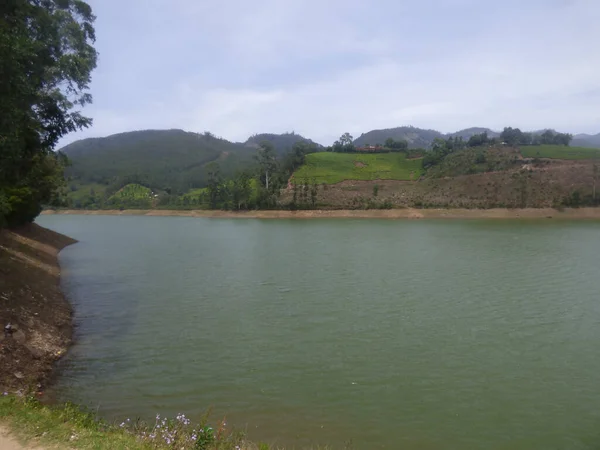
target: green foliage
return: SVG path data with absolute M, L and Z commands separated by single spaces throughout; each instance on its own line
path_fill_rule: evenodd
M 353 138 L 347 131 L 333 144 L 332 149 L 333 152 L 341 152 L 350 153 L 355 151 L 355 146 L 353 142 Z
M 213 427 L 208 424 L 208 414 L 197 424 L 192 423 L 185 415 L 181 414 L 172 419 L 163 418 L 159 415 L 150 423 L 127 419 L 118 425 L 109 424 L 94 415 L 71 403 L 50 406 L 43 405 L 31 397 L 20 398 L 0 395 L 0 421 L 5 425 L 9 425 L 19 438 L 29 441 L 35 441 L 35 447 L 42 445 L 51 448 L 66 448 L 88 450 L 110 450 L 119 449 L 142 450 L 178 450 L 182 449 L 213 450 L 249 450 L 258 448 L 267 450 L 274 448 L 266 444 L 256 444 L 249 442 L 241 432 L 228 428 L 225 420 L 219 422 Z
M 111 207 L 120 208 L 150 208 L 152 205 L 153 194 L 152 190 L 144 186 L 137 184 L 128 184 L 112 196 L 108 198 L 107 204 Z
M 416 180 L 421 174 L 421 159 L 408 160 L 404 153 L 366 154 L 351 153 L 353 154 L 321 152 L 307 155 L 305 164 L 296 171 L 293 182 L 304 179 L 313 179 L 320 184 L 334 184 L 346 180 L 410 180 L 411 178 Z
M 90 7 L 82 0 L 11 0 L 0 2 L 0 57 L 2 74 L 0 89 L 0 224 L 16 225 L 32 221 L 46 204 L 55 203 L 59 200 L 64 181 L 62 174 L 67 160 L 52 151 L 60 138 L 70 132 L 89 126 L 91 122 L 75 109 L 91 102 L 91 96 L 87 92 L 92 71 L 95 67 L 97 56 L 92 44 L 95 38 L 93 26 L 94 18 Z
M 491 148 L 486 147 L 480 147 L 468 148 L 450 153 L 440 160 L 436 165 L 430 166 L 427 172 L 428 177 L 432 178 L 449 177 L 486 172 L 491 172 L 507 170 L 518 165 L 519 162 L 515 151 L 510 152 L 505 149 Z
M 511 146 L 545 145 L 559 145 L 568 146 L 573 138 L 572 134 L 564 133 L 558 133 L 552 130 L 547 130 L 542 133 L 524 133 L 518 128 L 505 127 L 500 136 L 501 141 Z
M 192 189 L 205 187 L 208 182 L 207 163 L 218 162 L 221 174 L 225 177 L 233 176 L 238 170 L 253 167 L 253 151 L 242 144 L 235 144 L 207 133 L 202 134 L 190 133 L 179 130 L 147 130 L 119 134 L 99 139 L 87 139 L 73 143 L 63 149 L 73 163 L 66 173 L 75 182 L 82 184 L 102 184 L 114 192 L 129 183 L 143 184 L 156 190 L 180 195 Z
M 568 147 L 561 145 L 538 145 L 536 146 L 527 146 L 521 147 L 521 152 L 524 157 L 536 158 L 534 157 L 543 158 L 561 159 L 568 160 L 591 159 L 600 158 L 600 149 L 596 149 L 581 147 Z
M 320 150 L 322 146 L 304 137 L 293 132 L 289 133 L 277 134 L 266 133 L 253 135 L 246 142 L 246 146 L 258 149 L 262 143 L 266 141 L 272 144 L 277 155 L 284 155 L 288 153 L 298 144 L 303 144 L 309 147 L 315 148 L 315 151 Z
M 441 138 L 436 138 L 433 143 L 431 151 L 426 153 L 422 161 L 423 168 L 427 169 L 440 164 L 448 155 L 464 149 L 467 145 L 464 141 L 462 137 L 451 137 L 445 140 Z
M 489 140 L 487 132 L 484 132 L 480 134 L 476 134 L 470 137 L 467 143 L 468 148 L 469 147 L 476 147 L 484 145 L 486 145 L 491 142 Z

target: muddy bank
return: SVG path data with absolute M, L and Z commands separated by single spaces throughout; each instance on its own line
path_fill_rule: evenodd
M 72 309 L 62 294 L 59 285 L 60 270 L 57 257 L 58 253 L 65 247 L 77 241 L 33 224 L 14 230 L 0 230 L 0 326 L 0 392 L 14 392 L 18 390 L 40 389 L 49 378 L 54 362 L 65 354 L 71 342 L 72 330 Z M 4 329 L 10 323 L 10 329 Z
M 192 210 L 78 210 L 45 211 L 41 214 L 115 215 L 168 216 L 220 218 L 288 219 L 346 218 L 356 218 L 415 219 L 530 219 L 545 218 L 568 219 L 600 219 L 600 208 L 569 208 L 560 210 L 549 208 L 506 209 L 502 208 L 490 209 L 420 209 L 406 208 L 404 209 L 380 210 L 321 210 L 299 211 L 249 211 L 243 212 Z

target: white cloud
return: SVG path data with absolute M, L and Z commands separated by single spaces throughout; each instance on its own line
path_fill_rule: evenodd
M 128 48 L 104 38 L 102 50 L 120 63 L 100 66 L 94 85 L 95 105 L 88 112 L 96 120 L 93 128 L 73 137 L 96 136 L 142 128 L 181 128 L 193 131 L 209 131 L 232 140 L 244 140 L 253 133 L 295 131 L 328 145 L 345 130 L 355 135 L 377 128 L 411 125 L 450 131 L 471 126 L 487 126 L 498 129 L 508 124 L 530 130 L 548 127 L 575 132 L 600 132 L 600 56 L 595 48 L 600 40 L 600 3 L 590 0 L 570 1 L 490 2 L 469 0 L 413 2 L 322 1 L 308 0 L 206 3 L 187 0 L 152 0 L 153 12 L 146 14 L 138 25 L 152 24 L 157 28 L 144 31 L 131 43 L 138 53 L 126 65 Z M 111 0 L 100 9 L 104 11 L 121 3 Z M 117 23 L 107 19 L 102 28 Z M 151 44 L 144 53 L 147 34 Z M 121 18 L 117 24 L 129 24 Z

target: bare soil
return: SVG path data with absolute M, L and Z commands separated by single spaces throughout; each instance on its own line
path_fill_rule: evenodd
M 57 257 L 60 250 L 77 241 L 33 224 L 13 230 L 0 230 L 0 326 L 0 392 L 23 392 L 31 390 L 41 390 L 49 378 L 54 363 L 65 354 L 71 342 L 72 330 L 72 309 L 60 291 L 59 280 L 60 272 Z M 9 323 L 11 327 L 9 333 L 4 329 Z
M 567 208 L 563 209 L 547 208 L 496 208 L 488 209 L 432 208 L 402 208 L 398 209 L 342 210 L 327 209 L 294 211 L 276 210 L 247 211 L 243 212 L 192 210 L 99 210 L 95 211 L 75 210 L 46 211 L 42 214 L 91 215 L 129 215 L 152 216 L 175 216 L 213 218 L 266 219 L 317 219 L 321 218 L 330 219 L 340 219 L 344 218 L 357 219 L 361 218 L 412 219 L 535 219 L 544 218 L 567 219 L 600 219 L 600 208 Z

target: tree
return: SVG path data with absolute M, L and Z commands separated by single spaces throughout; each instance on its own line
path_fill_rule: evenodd
M 476 134 L 470 137 L 467 143 L 468 148 L 469 147 L 475 147 L 479 146 L 486 145 L 489 141 L 487 132 L 484 132 L 480 134 Z
M 252 189 L 250 183 L 250 178 L 246 172 L 242 172 L 237 175 L 233 181 L 232 186 L 231 193 L 233 205 L 234 209 L 240 210 L 244 208 L 247 210 L 250 199 Z
M 593 196 L 594 206 L 596 202 L 596 185 L 598 173 L 598 167 L 597 160 L 595 160 L 593 166 L 593 191 L 592 198 Z
M 257 156 L 258 162 L 260 166 L 261 174 L 261 181 L 263 185 L 266 189 L 266 191 L 270 193 L 270 179 L 277 167 L 277 164 L 274 147 L 272 143 L 268 141 L 263 141 L 260 145 Z M 264 173 L 264 179 L 262 178 Z
M 311 204 L 313 208 L 315 208 L 317 200 L 318 192 L 318 185 L 315 178 L 314 180 L 313 178 L 310 192 L 311 200 Z
M 519 144 L 523 142 L 524 138 L 522 131 L 518 128 L 505 127 L 500 136 L 502 140 L 509 145 L 514 146 Z
M 219 202 L 221 198 L 222 188 L 222 181 L 220 173 L 220 167 L 218 163 L 212 162 L 206 166 L 206 169 L 208 177 L 208 184 L 207 188 L 209 200 L 209 205 L 211 209 L 217 209 Z
M 0 225 L 16 225 L 31 221 L 40 213 L 42 205 L 51 203 L 57 199 L 57 193 L 64 185 L 63 171 L 67 159 L 53 151 L 60 138 L 69 133 L 90 126 L 91 120 L 81 115 L 79 109 L 92 101 L 88 92 L 92 69 L 96 67 L 97 54 L 92 45 L 95 40 L 93 24 L 95 18 L 89 5 L 82 0 L 3 0 L 0 6 Z
M 353 141 L 353 137 L 347 132 L 345 132 L 340 138 L 340 143 L 344 146 L 352 145 Z

